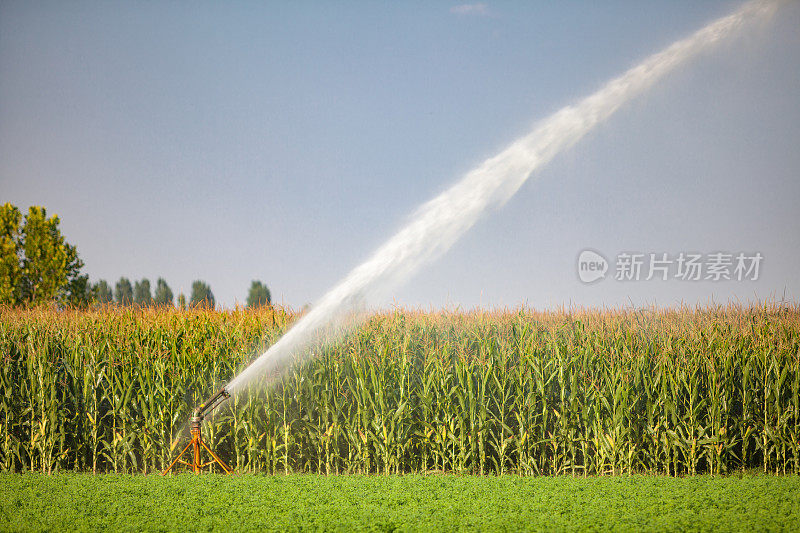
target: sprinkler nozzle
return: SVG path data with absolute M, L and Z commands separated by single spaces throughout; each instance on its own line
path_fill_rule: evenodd
M 207 400 L 195 408 L 192 422 L 201 422 L 204 418 L 207 415 L 227 399 L 230 398 L 231 394 L 224 385 L 223 387 Z

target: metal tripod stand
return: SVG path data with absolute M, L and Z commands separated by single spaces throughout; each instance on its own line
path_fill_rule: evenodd
M 191 422 L 190 430 L 192 438 L 183 450 L 174 460 L 161 474 L 165 475 L 171 471 L 175 465 L 182 464 L 190 467 L 195 474 L 199 474 L 207 466 L 217 463 L 227 475 L 233 471 L 223 460 L 219 458 L 207 443 L 202 439 L 201 428 L 204 417 L 230 396 L 230 394 L 224 387 L 213 396 L 195 409 Z M 201 449 L 205 449 L 213 459 L 207 462 L 201 462 Z M 191 462 L 183 459 L 187 452 L 191 453 Z

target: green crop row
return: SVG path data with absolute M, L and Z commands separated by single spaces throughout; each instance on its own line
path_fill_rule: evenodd
M 203 426 L 204 437 L 235 470 L 263 472 L 376 473 L 430 472 L 600 475 L 642 472 L 687 475 L 705 472 L 714 474 L 755 467 L 771 472 L 800 473 L 800 309 L 794 305 L 646 311 L 443 313 L 398 312 L 377 314 L 358 329 L 293 366 L 268 387 L 257 387 L 228 401 Z M 226 312 L 120 309 L 79 312 L 0 309 L 0 470 L 152 472 L 164 468 L 186 440 L 186 423 L 192 409 L 280 336 L 297 316 L 271 309 Z
M 159 531 L 294 532 L 299 531 L 402 532 L 470 532 L 619 531 L 782 532 L 800 531 L 800 476 L 757 475 L 672 477 L 643 475 L 587 478 L 553 477 L 422 475 L 355 475 L 341 476 L 307 475 L 269 476 L 244 474 L 234 477 L 181 475 L 168 477 L 121 474 L 93 475 L 62 473 L 53 475 L 0 473 L 0 532 L 100 531 L 104 532 Z

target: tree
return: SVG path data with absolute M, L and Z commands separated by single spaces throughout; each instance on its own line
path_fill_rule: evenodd
M 57 298 L 64 300 L 69 298 L 70 283 L 75 275 L 83 266 L 83 262 L 78 258 L 75 247 L 66 243 L 58 228 L 59 220 L 57 216 L 47 217 L 45 207 L 31 206 L 22 228 L 23 252 L 22 269 L 23 273 L 22 294 L 24 300 L 36 304 L 53 300 Z M 76 289 L 85 289 L 85 283 L 77 283 Z
M 113 301 L 113 297 L 112 290 L 106 281 L 102 279 L 92 285 L 91 292 L 92 292 L 92 296 L 97 303 L 102 304 L 107 304 Z
M 150 283 L 147 278 L 144 278 L 140 281 L 136 281 L 134 288 L 134 303 L 142 307 L 151 305 L 152 301 Z
M 0 209 L 0 255 L 0 299 L 0 303 L 13 305 L 19 302 L 21 298 L 21 283 L 22 271 L 20 257 L 20 246 L 21 238 L 20 231 L 21 213 L 16 206 L 6 203 Z
M 91 288 L 88 281 L 88 275 L 76 275 L 71 278 L 68 285 L 64 301 L 67 305 L 75 307 L 86 307 L 92 300 Z
M 271 294 L 269 288 L 263 283 L 257 280 L 253 280 L 248 293 L 247 302 L 247 307 L 253 308 L 271 304 Z
M 159 306 L 173 306 L 173 293 L 167 283 L 163 278 L 158 278 L 154 296 L 154 303 Z
M 177 303 L 178 303 L 178 307 L 182 310 L 186 310 L 187 306 L 185 294 L 181 292 L 178 296 Z
M 31 206 L 23 221 L 19 209 L 7 202 L 0 210 L 0 302 L 13 305 L 23 303 L 37 304 L 54 301 L 62 305 L 83 305 L 89 301 L 88 276 L 80 273 L 84 265 L 78 255 L 76 248 L 66 241 L 59 228 L 60 219 L 55 215 L 48 218 L 45 207 Z
M 190 304 L 193 306 L 201 306 L 213 309 L 215 305 L 214 297 L 208 284 L 201 280 L 195 280 L 192 284 L 192 288 L 190 300 Z
M 115 302 L 120 305 L 130 305 L 133 301 L 133 289 L 129 279 L 121 277 L 115 286 L 114 295 Z

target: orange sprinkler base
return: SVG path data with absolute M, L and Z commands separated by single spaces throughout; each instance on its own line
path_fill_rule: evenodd
M 171 471 L 175 465 L 182 464 L 190 467 L 195 474 L 199 474 L 207 466 L 217 463 L 227 475 L 233 472 L 228 465 L 218 457 L 215 453 L 201 437 L 200 422 L 193 419 L 191 429 L 192 439 L 179 455 L 176 458 L 161 474 L 165 475 Z M 201 462 L 201 448 L 204 448 L 211 456 L 213 460 L 206 462 Z M 187 461 L 183 459 L 187 452 L 191 452 L 191 461 Z
M 190 427 L 192 439 L 183 450 L 167 468 L 161 474 L 166 475 L 178 464 L 182 464 L 190 467 L 195 474 L 199 474 L 206 467 L 215 463 L 219 465 L 227 475 L 233 471 L 224 461 L 220 459 L 210 447 L 203 439 L 201 433 L 201 427 L 204 416 L 210 412 L 226 399 L 230 397 L 230 393 L 223 387 L 210 399 L 196 408 L 192 418 Z M 201 448 L 206 450 L 213 460 L 203 463 L 200 458 Z M 191 448 L 191 462 L 183 459 L 183 458 Z

